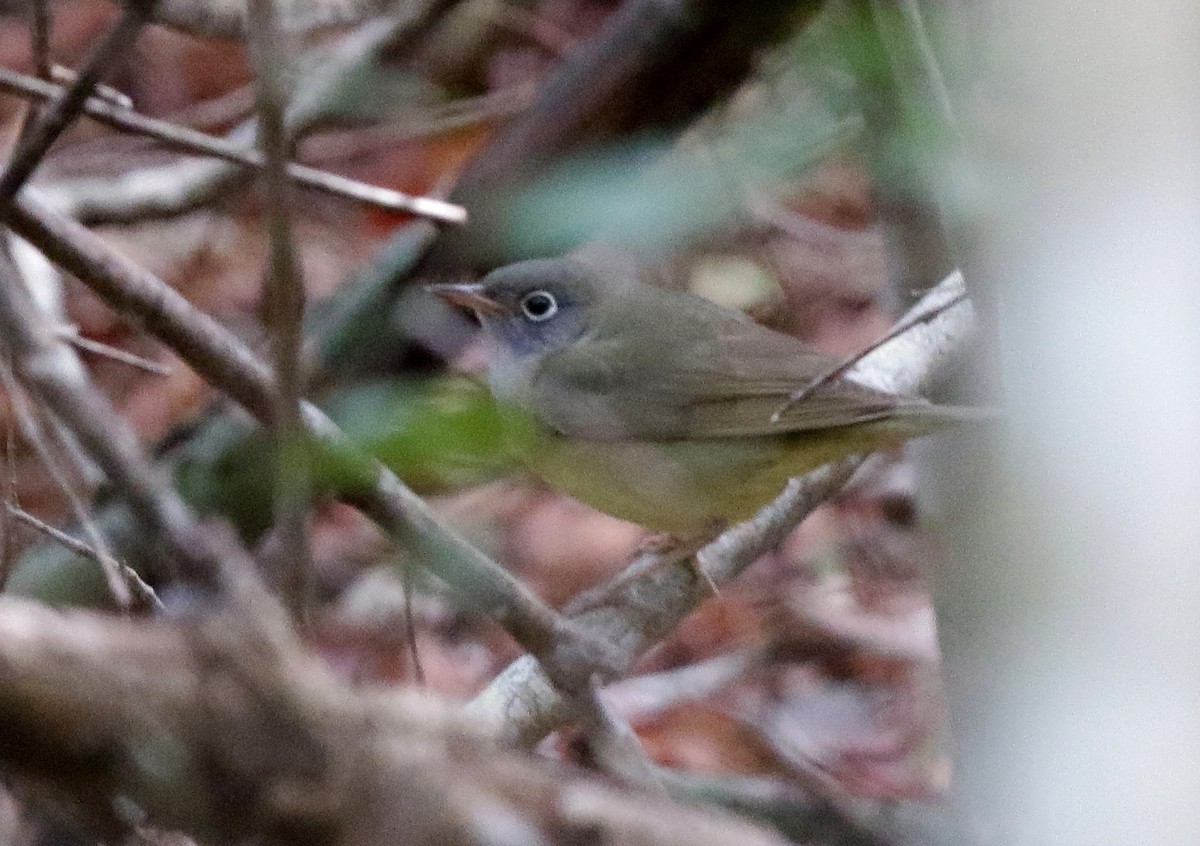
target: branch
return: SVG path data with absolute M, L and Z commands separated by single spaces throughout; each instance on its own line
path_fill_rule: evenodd
M 97 121 L 121 131 L 155 139 L 167 147 L 186 153 L 210 156 L 242 167 L 260 170 L 266 166 L 266 159 L 262 152 L 242 146 L 235 140 L 219 138 L 176 124 L 148 117 L 99 97 L 90 97 L 83 102 L 83 112 Z M 433 198 L 412 196 L 399 191 L 370 184 L 290 161 L 285 168 L 289 178 L 298 184 L 333 195 L 355 200 L 392 211 L 405 212 L 448 223 L 463 223 L 467 212 L 460 206 Z M 0 67 L 0 90 L 35 100 L 50 101 L 63 91 L 63 87 Z M 210 173 L 211 167 L 204 167 L 195 174 L 204 177 L 183 179 L 177 169 L 157 168 L 157 172 L 170 171 L 172 178 L 163 182 L 164 188 L 169 184 L 172 197 L 179 197 L 181 188 L 196 183 L 203 188 L 217 187 L 225 181 Z M 187 202 L 174 201 L 188 207 L 204 199 L 209 191 L 200 190 L 196 199 L 186 192 Z M 84 207 L 76 217 L 89 218 L 89 211 Z M 144 192 L 147 180 L 144 171 L 139 180 Z M 106 196 L 110 196 L 115 187 L 108 183 Z
M 53 143 L 77 116 L 87 100 L 106 74 L 120 61 L 127 56 L 130 47 L 146 21 L 153 4 L 151 0 L 130 0 L 125 6 L 121 17 L 88 59 L 71 87 L 54 100 L 50 107 L 37 116 L 22 139 L 0 178 L 0 203 L 8 203 L 20 191 Z
M 127 583 L 129 592 L 136 593 L 139 606 L 162 612 L 164 607 L 152 588 L 144 582 L 134 570 L 126 565 L 113 559 L 103 548 L 89 545 L 45 522 L 11 503 L 5 503 L 4 510 L 7 515 L 27 525 L 61 545 L 74 554 L 91 560 L 98 564 L 108 576 L 109 571 L 113 571 L 117 577 Z
M 668 632 L 710 594 L 710 588 L 698 574 L 696 566 L 718 585 L 729 581 L 782 540 L 804 518 L 845 484 L 863 461 L 862 455 L 841 460 L 791 482 L 781 495 L 750 521 L 732 527 L 698 553 L 695 561 L 652 555 L 643 556 L 610 582 L 573 600 L 568 608 L 571 618 L 592 638 L 615 645 L 623 669 Z M 974 313 L 968 300 L 874 350 L 846 375 L 879 390 L 901 393 L 914 393 L 933 370 L 963 344 L 974 328 Z M 568 706 L 534 663 L 522 658 L 510 665 L 468 707 L 469 715 L 491 726 L 506 742 L 531 744 L 571 717 Z M 963 278 L 956 271 L 929 292 L 907 316 L 934 310 L 964 293 Z
M 120 841 L 124 823 L 115 817 L 113 797 L 125 796 L 156 825 L 181 830 L 209 843 L 264 839 L 290 846 L 397 843 L 496 844 L 601 842 L 615 846 L 783 846 L 782 838 L 725 814 L 700 811 L 662 799 L 622 792 L 551 765 L 498 749 L 446 704 L 421 697 L 355 690 L 338 683 L 293 641 L 262 638 L 242 616 L 223 614 L 182 623 L 116 620 L 85 613 L 59 614 L 25 601 L 0 598 L 0 761 L 7 776 L 27 780 L 33 789 L 53 786 L 103 840 Z
M 0 340 L 24 386 L 74 435 L 90 459 L 94 460 L 125 498 L 142 524 L 165 545 L 165 560 L 192 584 L 212 588 L 218 587 L 224 558 L 230 556 L 230 550 L 217 551 L 197 525 L 184 502 L 157 474 L 142 451 L 136 434 L 111 407 L 106 397 L 90 383 L 73 352 L 56 335 L 45 316 L 36 308 L 9 255 L 0 249 Z
M 263 298 L 271 343 L 275 377 L 275 413 L 273 419 L 275 482 L 274 516 L 284 597 L 297 619 L 306 620 L 312 587 L 312 567 L 307 529 L 308 504 L 312 485 L 310 460 L 300 443 L 301 404 L 305 381 L 301 362 L 305 303 L 304 279 L 294 248 L 286 167 L 289 143 L 284 120 L 283 66 L 273 0 L 249 0 L 250 52 L 256 75 L 259 144 L 267 160 L 262 172 L 270 247 L 269 274 Z
M 31 447 L 53 482 L 63 495 L 73 516 L 80 524 L 89 543 L 75 542 L 88 551 L 83 555 L 99 564 L 109 590 L 118 607 L 128 610 L 136 597 L 141 607 L 156 607 L 160 604 L 153 592 L 132 569 L 117 561 L 110 551 L 105 538 L 71 484 L 66 471 L 43 437 L 42 428 L 26 396 L 6 362 L 0 362 L 0 383 L 4 386 L 11 410 L 25 440 Z M 11 503 L 5 503 L 11 515 L 18 516 Z M 71 545 L 56 536 L 56 540 L 65 545 Z M 72 547 L 75 552 L 81 551 Z
M 74 325 L 58 326 L 55 330 L 56 335 L 73 346 L 93 354 L 157 376 L 168 376 L 172 373 L 170 367 L 122 349 L 84 337 Z

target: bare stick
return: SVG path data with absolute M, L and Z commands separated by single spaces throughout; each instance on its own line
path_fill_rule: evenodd
M 53 143 L 79 113 L 96 86 L 115 64 L 125 58 L 134 40 L 147 19 L 152 3 L 145 0 L 130 0 L 118 21 L 88 59 L 73 85 L 33 122 L 27 135 L 18 146 L 0 180 L 0 203 L 7 203 L 13 199 L 24 185 Z
M 30 45 L 35 74 L 43 80 L 50 80 L 53 69 L 49 52 L 50 31 L 52 20 L 49 8 L 49 0 L 34 0 L 30 7 L 31 14 Z M 22 117 L 20 128 L 17 134 L 17 147 L 27 138 L 41 111 L 39 106 L 31 104 Z
M 96 84 L 91 96 L 102 100 L 120 108 L 133 109 L 133 102 L 130 97 L 117 89 L 103 84 Z M 49 76 L 40 77 L 49 82 L 62 86 L 71 86 L 77 81 L 78 75 L 70 69 L 60 65 L 52 65 Z
M 118 348 L 85 337 L 80 334 L 76 326 L 62 326 L 54 330 L 57 336 L 78 348 L 158 376 L 169 376 L 172 372 L 170 367 Z
M 18 507 L 9 503 L 5 503 L 5 514 L 23 522 L 79 556 L 92 560 L 104 568 L 110 567 L 111 556 L 77 539 Z M 136 586 L 135 590 L 141 603 L 158 611 L 163 610 L 163 605 L 152 588 L 144 582 L 134 570 L 123 563 L 117 562 L 122 578 L 131 586 Z
M 401 582 L 403 598 L 403 622 L 408 649 L 408 655 L 417 686 L 422 688 L 426 687 L 426 679 L 417 638 L 417 629 L 413 599 L 414 577 L 413 569 L 406 565 L 402 565 L 401 574 Z
M 307 435 L 320 445 L 360 461 L 362 485 L 343 493 L 343 499 L 363 511 L 397 542 L 415 552 L 416 560 L 452 587 L 458 599 L 471 608 L 492 617 L 545 666 L 549 674 L 574 690 L 588 682 L 595 668 L 612 668 L 613 654 L 608 642 L 581 635 L 574 625 L 553 610 L 523 584 L 457 534 L 441 525 L 428 505 L 379 462 L 361 455 L 357 447 L 317 408 L 305 402 L 303 414 Z M 148 271 L 116 253 L 95 234 L 24 195 L 0 215 L 21 236 L 83 282 L 115 311 L 139 324 L 175 352 L 199 374 L 268 426 L 274 420 L 275 388 L 268 371 L 243 342 Z
M 50 56 L 50 37 L 52 25 L 52 18 L 49 6 L 49 0 L 34 0 L 31 9 L 32 14 L 31 27 L 31 50 L 33 57 L 35 71 L 40 78 L 47 80 L 52 78 L 53 66 Z
M 899 0 L 890 4 L 879 0 L 870 0 L 871 11 L 883 38 L 896 79 L 905 92 L 914 102 L 926 105 L 940 123 L 939 129 L 950 133 L 960 153 L 966 148 L 966 142 L 952 104 L 951 98 L 918 4 L 915 0 Z M 897 14 L 897 9 L 901 23 L 901 32 L 893 34 L 888 24 L 888 16 Z
M 666 788 L 654 764 L 648 757 L 632 727 L 626 719 L 608 706 L 601 697 L 599 679 L 595 677 L 585 689 L 573 697 L 573 704 L 578 714 L 579 723 L 585 730 L 593 753 L 603 769 L 628 784 L 661 796 L 666 796 Z
M 265 168 L 266 159 L 262 153 L 186 127 L 145 116 L 97 97 L 91 97 L 84 102 L 83 110 L 89 117 L 119 130 L 155 139 L 166 146 L 183 152 L 208 156 L 255 169 Z M 365 183 L 305 165 L 290 162 L 285 166 L 289 178 L 301 185 L 333 195 L 351 199 L 393 211 L 409 213 L 447 223 L 461 224 L 467 220 L 466 210 L 461 206 L 434 198 L 414 196 L 390 189 Z M 21 96 L 41 100 L 53 100 L 63 88 L 5 68 L 0 68 L 0 90 Z
M 6 508 L 0 513 L 0 592 L 3 591 L 14 569 L 16 558 L 16 547 L 12 529 L 11 517 Z M 5 506 L 18 504 L 15 463 L 15 442 L 11 419 L 6 421 L 5 432 L 5 460 L 3 488 L 3 501 Z
M 311 470 L 303 443 L 300 405 L 304 386 L 301 358 L 305 301 L 304 281 L 292 238 L 286 163 L 289 143 L 284 118 L 283 64 L 273 0 L 249 0 L 248 30 L 250 51 L 255 71 L 259 145 L 267 159 L 261 171 L 270 244 L 268 281 L 264 293 L 267 329 L 271 340 L 276 387 L 273 426 L 276 471 L 274 513 L 279 542 L 279 560 L 283 566 L 283 594 L 297 620 L 306 620 L 310 600 L 312 572 L 306 523 L 311 485 Z

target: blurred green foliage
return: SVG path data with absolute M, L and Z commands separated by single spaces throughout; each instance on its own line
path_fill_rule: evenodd
M 431 492 L 456 490 L 500 476 L 513 468 L 502 431 L 500 416 L 487 389 L 479 383 L 461 376 L 422 380 L 406 380 L 361 385 L 331 398 L 326 407 L 356 446 L 383 462 L 415 490 Z M 328 485 L 352 484 L 356 469 L 349 459 L 328 454 L 318 460 L 318 476 Z
M 323 406 L 344 431 L 352 448 L 344 450 L 307 448 L 304 452 L 312 466 L 312 496 L 327 497 L 374 481 L 366 456 L 377 458 L 415 490 L 422 493 L 449 492 L 497 478 L 512 468 L 501 430 L 501 420 L 485 387 L 465 377 L 363 383 L 331 394 Z M 273 517 L 269 505 L 274 499 L 273 451 L 266 432 L 247 426 L 238 432 L 226 428 L 223 446 L 203 454 L 194 453 L 177 464 L 176 482 L 190 502 L 203 513 L 217 514 L 231 521 L 243 537 L 252 542 L 270 527 Z

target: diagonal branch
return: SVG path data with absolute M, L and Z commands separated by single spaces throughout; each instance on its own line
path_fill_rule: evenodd
M 109 550 L 107 542 L 68 478 L 67 472 L 43 437 L 42 427 L 7 362 L 0 362 L 0 379 L 24 439 L 32 448 L 51 479 L 66 500 L 73 516 L 79 522 L 88 541 L 83 547 L 91 551 L 85 556 L 99 565 L 113 599 L 121 609 L 129 609 L 136 597 L 140 605 L 158 605 L 157 600 L 152 591 L 133 570 L 118 562 Z M 9 509 L 13 508 L 12 503 L 6 503 Z
M 88 98 L 112 67 L 127 56 L 130 47 L 148 18 L 153 5 L 152 0 L 131 0 L 125 6 L 121 17 L 88 59 L 71 87 L 62 94 L 32 123 L 0 178 L 0 203 L 10 202 L 22 188 L 56 139 L 79 114 Z
M 191 584 L 215 590 L 221 583 L 222 559 L 231 553 L 225 550 L 218 551 L 200 529 L 185 504 L 149 463 L 133 431 L 111 407 L 106 397 L 89 382 L 70 349 L 59 339 L 24 287 L 10 258 L 0 250 L 0 337 L 17 374 L 33 396 L 72 432 L 89 457 L 97 463 L 117 489 L 125 496 L 137 517 L 165 547 L 165 561 Z
M 116 561 L 100 547 L 92 546 L 82 541 L 10 503 L 5 503 L 4 508 L 5 514 L 29 526 L 75 554 L 95 562 L 107 572 L 115 568 L 117 577 L 128 582 L 130 589 L 137 592 L 138 603 L 143 607 L 161 612 L 165 608 L 152 588 L 144 582 L 136 572 L 127 565 Z

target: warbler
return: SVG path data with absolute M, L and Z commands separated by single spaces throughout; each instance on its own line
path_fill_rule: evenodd
M 480 282 L 431 285 L 429 289 L 446 301 L 475 311 L 490 345 L 489 386 L 502 411 L 517 457 L 552 486 L 610 515 L 675 535 L 690 535 L 711 525 L 747 518 L 780 492 L 787 480 L 842 456 L 894 446 L 954 422 L 977 418 L 972 409 L 938 406 L 918 397 L 879 392 L 844 376 L 819 385 L 800 401 L 785 408 L 790 394 L 835 369 L 839 360 L 698 296 L 647 284 L 628 269 L 609 269 L 593 261 L 560 258 L 524 261 L 497 269 Z

